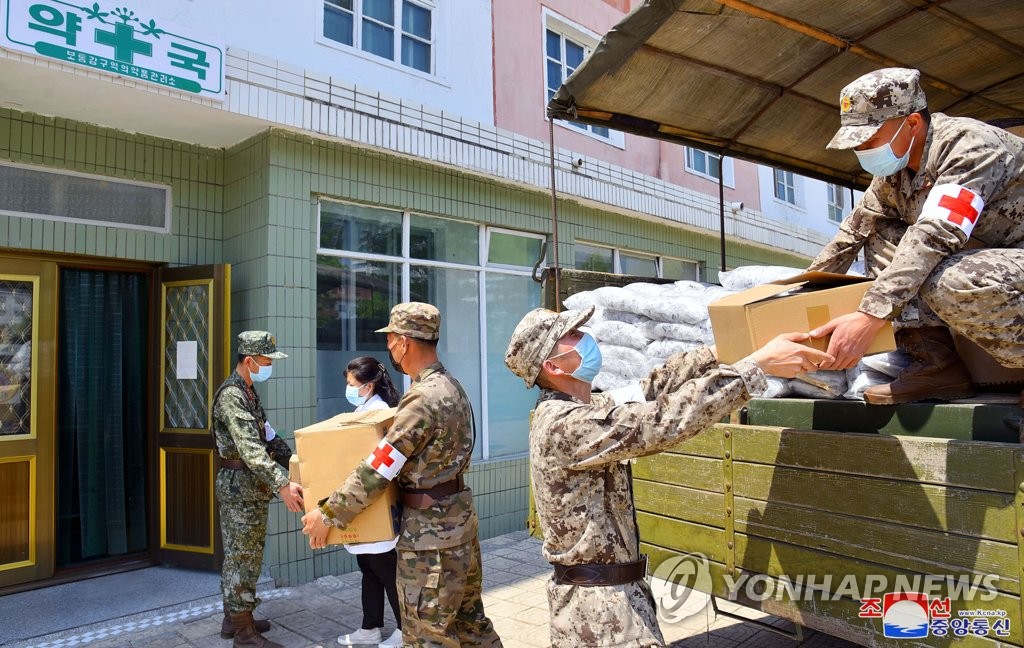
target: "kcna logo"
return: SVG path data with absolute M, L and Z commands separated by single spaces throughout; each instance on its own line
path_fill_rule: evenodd
M 960 610 L 954 617 L 950 597 L 929 597 L 927 593 L 913 592 L 888 592 L 881 598 L 862 598 L 858 617 L 863 618 L 881 618 L 883 622 L 883 636 L 891 638 L 924 638 L 929 636 L 942 637 L 989 636 L 1006 637 L 1010 635 L 1011 623 L 1004 610 L 993 609 L 973 610 Z

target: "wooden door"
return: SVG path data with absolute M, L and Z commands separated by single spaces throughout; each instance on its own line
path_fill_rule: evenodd
M 54 467 L 56 367 L 56 322 L 57 271 L 55 263 L 28 259 L 0 258 L 0 588 L 51 577 L 54 570 Z
M 157 521 L 158 557 L 162 562 L 211 569 L 218 565 L 221 553 L 214 494 L 216 448 L 210 433 L 212 398 L 217 388 L 230 372 L 230 265 L 212 265 L 161 270 L 159 371 L 160 375 L 158 421 L 156 434 L 158 506 Z

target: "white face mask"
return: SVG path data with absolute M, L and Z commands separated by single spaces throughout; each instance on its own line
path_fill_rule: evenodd
M 892 149 L 892 143 L 907 121 L 906 117 L 903 122 L 888 142 L 878 147 L 862 151 L 854 150 L 863 169 L 875 176 L 883 177 L 895 174 L 906 166 L 909 160 L 909 156 L 915 142 L 913 137 L 906 153 L 901 157 L 897 157 Z

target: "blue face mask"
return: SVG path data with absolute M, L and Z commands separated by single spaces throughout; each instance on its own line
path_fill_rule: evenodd
M 888 143 L 875 148 L 863 151 L 854 150 L 863 169 L 873 175 L 882 177 L 894 174 L 902 169 L 907 165 L 914 142 L 913 137 L 905 155 L 898 158 L 893 151 L 891 145 L 902 128 L 906 123 L 906 118 Z
M 357 407 L 365 403 L 368 397 L 358 395 L 361 387 L 356 387 L 351 385 L 347 385 L 346 390 L 346 398 L 352 405 Z
M 258 369 L 254 372 L 250 370 L 250 378 L 255 382 L 263 382 L 269 379 L 272 374 L 272 365 L 257 365 Z
M 589 334 L 583 333 L 582 337 L 573 349 L 581 358 L 580 366 L 570 375 L 579 380 L 587 383 L 591 383 L 600 371 L 602 366 L 602 356 L 596 340 Z

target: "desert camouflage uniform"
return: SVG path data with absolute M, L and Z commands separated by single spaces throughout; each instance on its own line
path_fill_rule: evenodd
M 258 394 L 235 370 L 218 389 L 214 400 L 212 428 L 219 456 L 228 459 L 242 459 L 249 470 L 220 469 L 216 479 L 215 490 L 219 506 L 221 531 L 224 549 L 221 583 L 225 613 L 234 614 L 253 611 L 260 601 L 256 596 L 256 586 L 261 570 L 267 525 L 269 503 L 278 490 L 290 482 L 284 470 L 292 451 L 279 436 L 267 443 L 265 427 L 266 416 Z M 263 355 L 257 346 L 251 355 Z M 240 343 L 239 352 L 247 354 Z
M 859 311 L 881 318 L 892 319 L 898 327 L 947 326 L 981 346 L 1005 366 L 1024 367 L 1024 140 L 1002 129 L 968 118 L 958 118 L 934 113 L 928 131 L 918 173 L 906 167 L 891 176 L 875 177 L 861 201 L 841 224 L 839 231 L 807 269 L 845 272 L 863 247 L 867 275 L 876 279 L 862 300 Z M 984 206 L 968 235 L 949 218 L 921 217 L 932 189 L 943 184 L 966 188 L 984 201 Z M 893 91 L 896 103 L 910 100 L 897 95 L 898 88 Z M 838 148 L 850 148 L 855 141 L 840 142 Z M 892 70 L 897 75 L 910 71 Z M 833 142 L 841 139 L 842 129 Z
M 501 647 L 500 641 L 484 611 L 482 600 L 482 572 L 477 517 L 470 488 L 438 499 L 434 505 L 424 509 L 404 508 L 398 545 L 397 583 L 402 611 L 402 629 L 406 646 L 456 648 L 460 646 Z M 455 479 L 469 468 L 473 444 L 471 403 L 462 386 L 437 362 L 422 370 L 407 393 L 399 401 L 393 424 L 383 440 L 408 459 L 395 478 L 400 489 L 428 489 Z M 364 460 L 320 508 L 336 526 L 344 526 L 382 494 L 390 482 Z
M 588 405 L 560 392 L 543 388 L 533 415 L 530 433 L 530 467 L 536 507 L 544 533 L 543 554 L 549 562 L 563 565 L 627 563 L 641 559 L 632 493 L 629 459 L 660 452 L 710 427 L 767 386 L 763 372 L 753 360 L 744 359 L 733 365 L 719 365 L 709 349 L 705 348 L 673 356 L 641 383 L 646 401 L 617 404 L 610 394 L 594 394 Z M 557 648 L 662 646 L 663 641 L 649 584 L 642 580 L 623 585 L 591 586 L 560 584 L 552 580 L 547 583 L 552 647 Z M 542 360 L 547 357 L 556 341 L 588 318 L 590 310 L 579 317 L 566 310 L 560 317 L 564 326 L 554 331 L 546 344 L 529 338 L 531 320 L 544 317 L 544 309 L 537 309 L 521 321 L 506 353 L 506 364 L 532 387 Z M 538 336 L 546 332 L 539 326 L 534 329 Z

